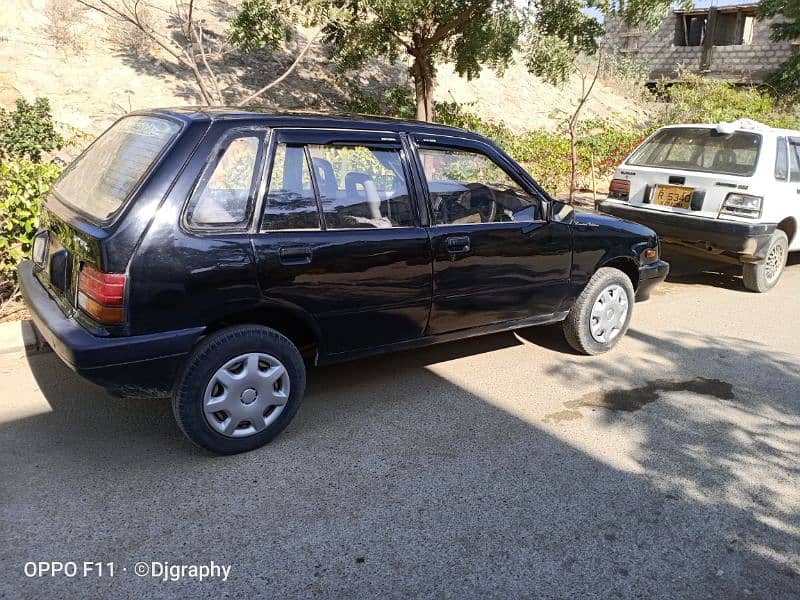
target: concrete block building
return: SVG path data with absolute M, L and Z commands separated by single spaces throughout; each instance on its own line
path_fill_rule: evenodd
M 740 83 L 760 83 L 771 72 L 800 48 L 800 40 L 775 42 L 770 39 L 771 27 L 778 19 L 756 20 L 755 15 L 756 3 L 687 10 L 670 10 L 654 32 L 643 26 L 628 26 L 623 19 L 616 17 L 606 18 L 606 50 L 616 54 L 636 57 L 648 66 L 650 82 L 675 78 L 679 67 L 709 77 Z

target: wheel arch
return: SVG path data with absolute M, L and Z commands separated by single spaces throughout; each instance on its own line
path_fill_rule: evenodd
M 595 272 L 603 267 L 608 267 L 618 269 L 627 275 L 631 282 L 635 292 L 638 288 L 639 284 L 639 269 L 637 264 L 633 258 L 625 256 L 616 256 L 604 261 L 597 265 Z
M 304 359 L 316 361 L 319 353 L 322 337 L 318 325 L 311 315 L 299 308 L 287 303 L 271 302 L 243 311 L 230 314 L 209 324 L 206 330 L 206 335 L 230 326 L 248 324 L 265 326 L 275 330 L 285 336 L 297 347 Z
M 796 238 L 797 230 L 797 222 L 794 217 L 787 217 L 778 223 L 777 229 L 783 231 L 787 236 L 790 247 Z

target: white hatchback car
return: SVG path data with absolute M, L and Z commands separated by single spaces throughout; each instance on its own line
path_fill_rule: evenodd
M 788 252 L 800 250 L 798 227 L 800 220 L 800 131 L 775 129 L 750 120 L 743 119 L 732 123 L 674 125 L 661 128 L 646 139 L 616 170 L 607 199 L 599 204 L 600 211 L 641 223 L 655 230 L 663 241 L 686 246 L 742 263 L 745 286 L 752 291 L 765 292 L 776 284 L 786 264 Z

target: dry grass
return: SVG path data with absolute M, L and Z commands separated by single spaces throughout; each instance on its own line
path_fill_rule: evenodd
M 46 36 L 55 47 L 78 55 L 84 48 L 80 34 L 77 30 L 82 23 L 84 15 L 81 6 L 71 0 L 48 0 L 43 12 L 46 19 L 44 30 Z

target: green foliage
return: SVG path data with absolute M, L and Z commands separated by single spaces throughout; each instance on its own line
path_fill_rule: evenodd
M 782 98 L 787 105 L 797 104 L 800 100 L 800 54 L 795 54 L 784 62 L 772 73 L 767 77 L 766 82 L 771 88 L 773 92 L 778 98 Z
M 32 238 L 38 227 L 41 201 L 60 172 L 59 166 L 49 163 L 37 163 L 24 158 L 11 158 L 0 162 L 0 283 L 15 281 L 15 268 L 21 259 L 30 254 Z
M 663 83 L 659 84 L 659 94 L 670 98 L 661 119 L 662 124 L 677 123 L 715 123 L 723 121 L 733 121 L 740 118 L 750 118 L 774 127 L 800 127 L 800 120 L 799 116 L 780 111 L 774 99 L 767 93 L 755 87 L 737 87 L 729 83 L 709 79 L 690 73 L 682 73 L 680 82 L 670 86 Z
M 800 0 L 762 0 L 755 11 L 759 20 L 783 15 L 784 19 L 780 22 L 772 24 L 771 38 L 775 41 L 794 40 L 800 38 Z M 800 101 L 800 55 L 795 54 L 786 61 L 780 65 L 777 70 L 768 77 L 766 83 L 771 86 L 777 97 L 782 98 L 789 104 Z
M 0 161 L 11 156 L 25 157 L 35 162 L 41 161 L 42 152 L 49 152 L 63 148 L 64 140 L 55 128 L 50 109 L 49 101 L 45 98 L 36 98 L 33 104 L 22 98 L 16 100 L 16 107 L 14 111 L 9 111 L 0 107 Z
M 50 111 L 49 101 L 45 98 L 37 98 L 32 104 L 23 99 L 17 99 L 15 111 L 10 111 L 0 108 L 0 300 L 10 293 L 16 280 L 15 268 L 20 259 L 30 253 L 32 237 L 38 226 L 41 201 L 60 172 L 61 168 L 54 164 L 40 162 L 43 154 L 63 147 L 65 141 L 56 130 Z
M 275 44 L 289 22 L 296 21 L 302 13 L 307 23 L 321 26 L 324 40 L 333 60 L 341 71 L 360 67 L 371 59 L 382 57 L 394 62 L 403 55 L 413 59 L 412 74 L 420 103 L 419 118 L 429 118 L 436 63 L 444 61 L 452 63 L 459 75 L 471 78 L 477 77 L 485 64 L 501 71 L 509 62 L 521 31 L 520 14 L 513 0 L 448 0 L 443 2 L 426 0 L 285 0 L 245 0 L 238 15 L 232 22 L 231 38 L 240 48 L 249 49 L 265 44 Z
M 524 58 L 526 66 L 531 73 L 553 85 L 560 85 L 568 81 L 575 68 L 575 61 L 577 57 L 577 52 L 568 42 L 553 35 L 544 35 L 536 33 L 530 39 L 527 45 Z
M 292 18 L 281 6 L 270 1 L 260 0 L 244 0 L 239 11 L 230 21 L 229 41 L 236 47 L 246 53 L 261 48 L 273 49 L 278 47 L 281 43 L 290 39 L 292 31 L 291 27 Z

